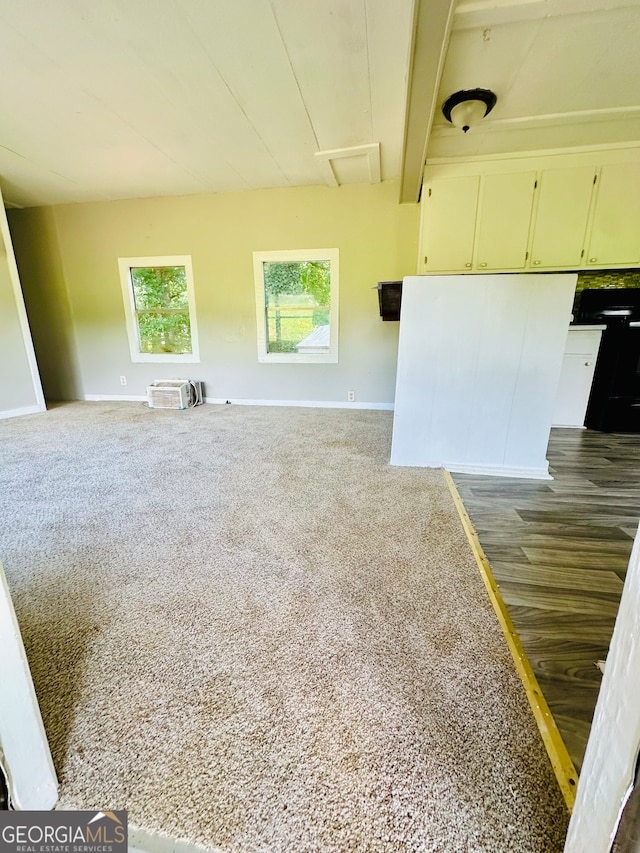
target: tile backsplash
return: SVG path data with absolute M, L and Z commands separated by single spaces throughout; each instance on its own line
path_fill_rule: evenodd
M 579 310 L 580 300 L 582 291 L 586 289 L 625 288 L 640 288 L 640 269 L 620 269 L 618 270 L 603 270 L 584 272 L 579 272 L 577 281 L 576 290 L 573 306 L 573 316 L 577 315 Z
M 600 288 L 624 288 L 629 287 L 640 288 L 640 270 L 636 269 L 605 270 L 589 272 L 579 272 L 577 281 L 576 292 L 579 292 L 585 289 Z

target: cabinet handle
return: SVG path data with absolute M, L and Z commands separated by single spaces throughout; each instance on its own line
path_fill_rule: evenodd
M 466 268 L 470 268 L 472 267 L 472 263 L 468 262 L 470 263 L 466 263 L 465 266 Z
M 540 265 L 541 261 L 539 260 L 534 260 L 534 265 Z
M 487 263 L 485 262 L 481 262 L 480 264 L 479 262 L 479 267 L 483 268 L 487 266 Z
M 584 366 L 591 366 L 592 362 L 590 361 L 586 361 L 584 364 Z
M 593 258 L 589 258 L 589 263 L 596 263 L 598 259 L 594 257 Z

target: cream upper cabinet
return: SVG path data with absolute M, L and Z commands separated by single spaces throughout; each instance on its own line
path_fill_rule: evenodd
M 604 164 L 598 183 L 594 214 L 586 259 L 586 266 L 601 266 L 607 264 L 637 263 L 640 259 L 640 163 Z
M 423 188 L 420 251 L 418 273 L 440 271 L 463 271 L 471 269 L 472 264 L 478 194 L 480 180 L 479 176 L 466 176 L 433 180 Z
M 538 203 L 534 226 L 529 266 L 534 269 L 570 267 L 574 268 L 581 264 L 596 170 L 592 165 L 587 167 L 552 169 L 541 171 L 538 181 Z
M 640 149 L 633 152 L 594 152 L 593 158 L 580 155 L 525 157 L 515 162 L 441 163 L 428 168 L 422 199 L 418 274 L 449 272 L 483 272 L 527 270 L 600 269 L 640 265 Z
M 478 236 L 475 261 L 475 266 L 477 270 L 520 269 L 525 268 L 527 257 L 527 249 L 536 176 L 536 172 L 519 172 L 506 174 L 488 174 L 484 176 L 480 204 L 478 222 Z

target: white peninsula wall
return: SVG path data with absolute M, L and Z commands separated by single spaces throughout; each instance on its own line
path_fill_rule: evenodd
M 490 274 L 405 277 L 403 286 L 391 463 L 396 465 L 440 467 L 451 471 L 549 479 L 546 453 L 576 282 L 577 274 Z

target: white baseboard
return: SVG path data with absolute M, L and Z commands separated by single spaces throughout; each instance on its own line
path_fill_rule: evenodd
M 504 477 L 549 480 L 553 480 L 553 478 L 548 472 L 548 462 L 545 467 L 537 468 L 514 467 L 494 465 L 472 465 L 468 464 L 451 462 L 443 465 L 444 469 L 452 473 L 462 473 L 486 475 Z
M 220 848 L 211 849 L 169 837 L 152 834 L 129 824 L 128 831 L 128 853 L 224 853 Z
M 222 404 L 229 403 L 237 405 L 264 406 L 306 407 L 319 408 L 363 409 L 370 410 L 386 410 L 393 411 L 394 407 L 393 403 L 356 402 L 338 401 L 291 400 L 251 399 L 238 399 L 234 398 L 230 399 L 205 397 L 205 403 L 212 404 Z
M 85 401 L 113 401 L 136 402 L 147 402 L 147 395 L 102 395 L 88 394 L 83 396 Z
M 372 410 L 386 410 L 393 411 L 394 403 L 319 401 L 308 400 L 306 401 L 294 400 L 233 399 L 205 397 L 203 401 L 207 404 L 223 404 L 230 403 L 236 405 L 259 406 L 313 407 L 318 408 L 334 408 Z M 120 395 L 86 394 L 83 399 L 87 401 L 100 401 L 147 402 L 147 395 Z
M 32 414 L 41 413 L 46 411 L 46 405 L 42 404 L 10 410 L 0 412 L 0 419 L 4 419 L 9 418 Z

